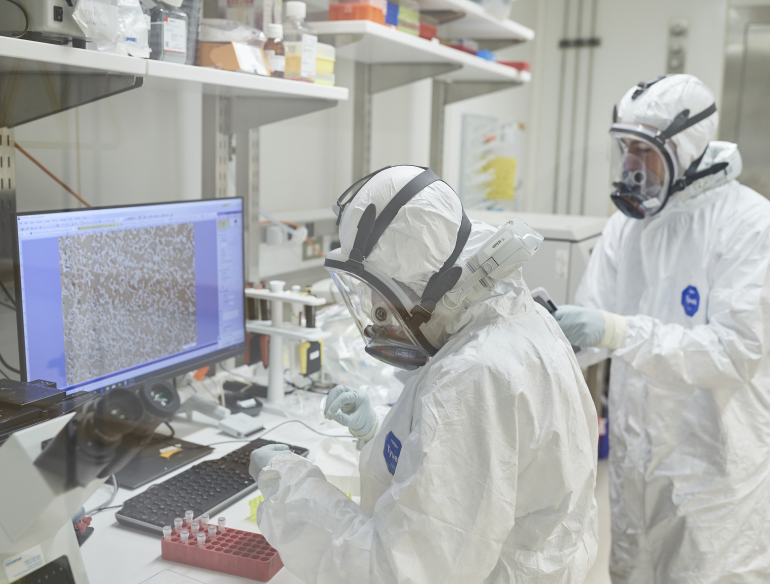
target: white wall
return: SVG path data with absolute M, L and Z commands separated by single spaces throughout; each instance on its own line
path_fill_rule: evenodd
M 123 94 L 20 126 L 14 131 L 17 142 L 88 202 L 96 206 L 201 198 L 201 97 L 199 93 L 157 91 L 143 87 Z M 22 211 L 76 207 L 80 204 L 24 156 L 17 151 L 17 208 Z M 79 129 L 80 171 L 78 180 L 78 120 Z
M 564 33 L 565 16 L 569 14 L 566 31 L 568 39 L 578 36 L 577 6 L 582 3 L 585 13 L 580 36 L 588 36 L 591 2 L 576 0 L 547 0 L 541 3 L 542 12 L 537 29 L 537 59 L 532 101 L 539 107 L 531 119 L 530 148 L 532 155 L 529 170 L 534 179 L 534 191 L 527 207 L 531 211 L 552 212 L 555 192 L 558 212 L 604 215 L 613 210 L 608 195 L 608 132 L 613 107 L 629 87 L 639 82 L 665 73 L 668 27 L 670 20 L 682 18 L 690 22 L 689 46 L 685 72 L 698 76 L 713 90 L 718 100 L 721 93 L 727 0 L 597 0 L 596 35 L 601 38 L 601 46 L 595 50 L 594 77 L 587 79 L 588 50 L 579 51 L 579 71 L 576 85 L 574 74 L 578 50 L 567 50 L 564 82 L 567 88 L 559 120 L 559 86 L 562 73 L 561 63 L 562 51 L 557 45 Z M 583 153 L 586 157 L 585 203 L 582 209 L 580 203 L 583 187 Z M 561 127 L 562 134 L 561 146 L 557 154 L 557 137 Z M 573 111 L 577 112 L 574 135 L 572 131 Z

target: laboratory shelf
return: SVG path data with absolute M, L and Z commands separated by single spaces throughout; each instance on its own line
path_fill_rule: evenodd
M 146 64 L 146 83 L 148 87 L 199 90 L 205 94 L 238 97 L 261 97 L 304 98 L 339 101 L 348 99 L 348 88 L 332 87 L 297 81 L 274 78 L 242 73 L 148 60 Z
M 5 37 L 0 37 L 0 70 L 3 74 L 30 71 L 54 73 L 70 72 L 79 73 L 109 73 L 129 75 L 144 75 L 146 71 L 145 60 L 93 51 Z
M 500 40 L 511 40 L 517 42 L 534 40 L 534 31 L 520 24 L 509 19 L 500 19 L 489 13 L 480 5 L 470 0 L 419 0 L 421 11 L 432 12 L 462 12 L 464 16 L 440 26 L 439 31 L 442 37 L 449 38 L 462 38 Z
M 393 28 L 369 21 L 334 21 L 332 22 L 312 22 L 311 25 L 324 40 L 329 37 L 336 37 L 337 56 L 368 64 L 442 64 L 457 65 L 458 69 L 435 76 L 440 80 L 463 81 L 482 81 L 524 83 L 531 79 L 529 72 L 521 72 L 513 68 L 483 59 L 479 57 L 398 30 Z
M 172 91 L 191 91 L 211 95 L 240 98 L 234 107 L 236 123 L 249 128 L 331 107 L 339 101 L 348 100 L 348 89 L 199 67 L 161 62 L 23 40 L 0 37 L 0 127 L 13 127 L 143 86 Z
M 301 327 L 284 323 L 282 327 L 278 328 L 271 326 L 271 321 L 266 321 L 250 320 L 246 322 L 246 328 L 247 332 L 265 335 L 277 335 L 295 340 L 306 341 L 317 341 L 326 339 L 331 337 L 331 332 L 323 330 L 319 328 L 311 328 Z

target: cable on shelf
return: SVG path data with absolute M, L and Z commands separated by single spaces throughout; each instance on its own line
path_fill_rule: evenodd
M 10 302 L 10 303 L 14 305 L 14 307 L 16 306 L 16 302 L 15 298 L 11 295 L 6 287 L 2 281 L 1 279 L 0 282 L 0 287 Z
M 24 17 L 25 21 L 24 30 L 17 35 L 0 35 L 1 36 L 7 36 L 10 38 L 21 38 L 27 33 L 29 25 L 29 19 L 26 11 L 21 4 L 15 0 L 5 0 L 8 2 L 16 6 L 21 12 Z
M 2 355 L 1 353 L 0 355 L 0 363 L 7 369 L 13 372 L 14 373 L 18 374 L 20 373 L 19 369 L 17 369 L 13 367 L 7 362 L 5 360 Z
M 18 142 L 15 142 L 15 148 L 17 149 L 51 178 L 77 199 L 82 204 L 87 207 L 92 207 L 92 205 L 87 202 L 62 181 L 58 178 L 41 163 L 31 155 L 23 148 L 22 148 Z

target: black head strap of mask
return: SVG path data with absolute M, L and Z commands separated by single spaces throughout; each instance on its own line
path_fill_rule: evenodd
M 376 217 L 376 208 L 372 203 L 366 208 L 359 222 L 353 248 L 346 263 L 346 269 L 359 275 L 364 271 L 363 262 L 373 249 L 387 228 L 395 218 L 400 210 L 416 195 L 434 182 L 444 181 L 428 168 L 424 168 L 422 172 L 405 185 Z M 407 324 L 418 339 L 425 345 L 429 346 L 423 334 L 419 331 L 419 327 L 430 320 L 438 302 L 448 291 L 454 288 L 462 275 L 462 268 L 454 266 L 466 244 L 471 231 L 471 222 L 463 210 L 461 223 L 453 251 L 440 269 L 429 280 L 418 304 L 413 307 Z M 370 178 L 385 168 L 366 177 Z

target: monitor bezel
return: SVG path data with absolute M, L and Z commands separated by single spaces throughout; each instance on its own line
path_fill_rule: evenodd
M 18 212 L 14 214 L 13 245 L 13 265 L 15 298 L 19 299 L 16 309 L 20 380 L 29 382 L 26 359 L 26 345 L 24 335 L 24 312 L 21 286 L 20 243 L 18 232 L 18 217 L 24 216 L 74 212 L 85 212 L 114 209 L 127 209 L 135 207 L 148 207 L 164 205 L 199 203 L 210 203 L 214 201 L 241 201 L 242 225 L 243 232 L 242 241 L 242 280 L 245 290 L 246 278 L 245 262 L 246 258 L 245 206 L 243 197 L 226 197 L 228 198 L 182 200 L 82 208 L 72 208 L 37 211 Z M 217 363 L 226 359 L 244 354 L 246 350 L 246 302 L 244 294 L 242 298 L 244 305 L 243 309 L 244 319 L 243 325 L 244 335 L 244 342 L 219 350 L 204 356 L 194 358 L 162 368 L 152 372 L 139 375 L 132 380 L 136 383 L 153 378 L 170 378 Z M 96 395 L 104 392 L 111 385 L 107 383 L 103 387 L 87 391 Z M 67 391 L 78 391 L 75 389 Z

